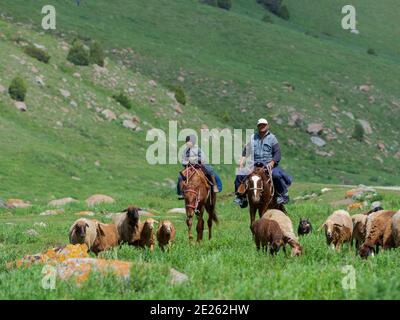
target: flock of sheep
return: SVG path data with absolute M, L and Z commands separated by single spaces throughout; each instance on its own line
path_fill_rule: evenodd
M 93 219 L 81 218 L 74 222 L 70 228 L 69 237 L 71 244 L 86 244 L 90 251 L 95 253 L 96 255 L 101 252 L 117 246 L 122 243 L 144 248 L 147 247 L 152 251 L 154 248 L 155 242 L 154 227 L 158 222 L 152 218 L 148 218 L 143 222 L 140 221 L 139 209 L 133 206 L 131 206 L 113 218 L 113 224 L 105 224 Z M 160 223 L 156 232 L 157 242 L 162 250 L 169 247 L 174 239 L 175 235 L 175 228 L 169 220 L 165 220 Z
M 338 210 L 332 213 L 326 220 L 319 230 L 325 229 L 326 243 L 338 252 L 341 247 L 344 243 L 348 243 L 352 247 L 354 240 L 357 252 L 361 258 L 365 259 L 379 252 L 380 246 L 383 250 L 400 247 L 400 211 L 383 210 L 382 208 L 377 208 L 366 213 L 350 216 L 348 212 L 344 210 Z M 269 249 L 271 254 L 276 254 L 282 247 L 286 254 L 285 247 L 288 243 L 292 248 L 292 256 L 297 256 L 303 254 L 303 249 L 293 231 L 293 226 L 291 220 L 282 212 L 278 210 L 268 210 L 260 219 L 254 222 L 251 228 L 257 248 L 263 247 L 266 251 Z M 302 235 L 312 232 L 312 226 L 307 219 L 301 219 L 299 225 L 298 234 Z
M 161 221 L 155 233 L 155 225 L 159 222 L 149 217 L 143 222 L 139 221 L 139 208 L 132 206 L 115 216 L 112 224 L 105 224 L 98 221 L 82 218 L 74 222 L 69 231 L 70 244 L 86 244 L 90 251 L 96 254 L 124 243 L 143 248 L 147 247 L 153 251 L 155 243 L 155 236 L 162 251 L 171 246 L 175 236 L 175 229 L 172 223 L 167 220 Z M 400 211 L 396 212 L 377 208 L 368 212 L 351 216 L 344 210 L 337 210 L 329 216 L 319 230 L 325 229 L 326 243 L 338 252 L 344 243 L 348 243 L 350 248 L 355 243 L 357 252 L 363 259 L 378 253 L 380 247 L 387 249 L 400 247 Z M 303 255 L 304 251 L 294 231 L 291 219 L 283 211 L 273 209 L 265 212 L 260 219 L 252 224 L 251 229 L 257 249 L 269 250 L 271 254 L 276 254 L 282 248 L 286 255 L 286 245 L 291 246 L 291 256 Z M 301 219 L 298 228 L 298 235 L 303 235 L 312 232 L 312 224 L 306 219 Z

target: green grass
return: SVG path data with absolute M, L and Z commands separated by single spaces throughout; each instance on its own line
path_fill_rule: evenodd
M 176 241 L 171 251 L 163 253 L 157 245 L 154 252 L 123 246 L 115 251 L 103 254 L 107 258 L 127 260 L 133 263 L 130 281 L 124 282 L 111 276 L 103 277 L 93 274 L 88 282 L 77 288 L 72 280 L 67 282 L 57 281 L 55 291 L 41 289 L 41 266 L 10 270 L 5 269 L 5 263 L 19 258 L 25 254 L 31 254 L 58 245 L 68 243 L 68 228 L 76 218 L 75 212 L 86 209 L 83 202 L 67 206 L 64 214 L 53 217 L 42 217 L 37 214 L 47 208 L 43 204 L 27 209 L 0 213 L 0 244 L 2 248 L 0 256 L 0 298 L 5 299 L 400 299 L 399 280 L 396 274 L 397 262 L 400 257 L 400 250 L 388 251 L 364 262 L 354 254 L 354 250 L 345 245 L 340 253 L 336 253 L 326 246 L 323 232 L 316 231 L 333 209 L 328 203 L 334 199 L 343 198 L 346 189 L 331 186 L 333 190 L 313 200 L 309 200 L 291 204 L 288 208 L 289 214 L 296 228 L 300 217 L 309 217 L 313 223 L 315 232 L 300 239 L 306 255 L 296 258 L 285 257 L 282 251 L 275 258 L 256 251 L 250 232 L 248 210 L 241 210 L 231 204 L 231 198 L 222 197 L 218 204 L 220 224 L 214 228 L 212 241 L 205 240 L 200 244 L 189 244 L 186 231 L 185 216 L 180 214 L 168 215 L 165 211 L 180 204 L 173 199 L 172 191 L 158 197 L 143 197 L 135 203 L 146 208 L 156 208 L 156 219 L 169 218 L 175 225 L 177 230 Z M 132 200 L 124 198 L 114 204 L 95 208 L 95 218 L 105 222 L 110 221 L 103 213 L 118 211 Z M 346 290 L 342 289 L 342 267 L 352 265 L 356 271 L 356 290 Z M 170 285 L 169 268 L 174 268 L 188 275 L 189 282 L 179 285 Z M 383 193 L 383 205 L 387 208 L 400 208 L 399 193 Z M 302 193 L 304 189 L 317 190 L 318 186 L 296 185 L 293 191 L 294 195 Z M 39 237 L 28 237 L 24 232 L 32 228 L 39 232 Z M 34 222 L 45 222 L 48 226 L 44 228 L 34 226 Z

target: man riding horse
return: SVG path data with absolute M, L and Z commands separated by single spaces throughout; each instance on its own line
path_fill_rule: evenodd
M 278 166 L 281 159 L 281 150 L 277 138 L 269 130 L 269 125 L 267 120 L 262 118 L 258 120 L 257 126 L 258 130 L 257 134 L 252 135 L 250 140 L 245 147 L 243 151 L 239 166 L 239 172 L 236 177 L 235 182 L 235 190 L 236 198 L 234 202 L 243 208 L 247 206 L 245 195 L 238 193 L 238 188 L 245 180 L 249 173 L 249 171 L 244 169 L 245 162 L 248 157 L 251 156 L 250 171 L 256 166 L 263 166 L 272 170 L 273 183 L 275 188 L 276 199 L 277 205 L 289 203 L 288 187 L 291 185 L 291 178 Z
M 220 192 L 222 188 L 221 182 L 219 178 L 215 173 L 211 165 L 207 164 L 204 156 L 200 147 L 196 143 L 196 138 L 193 134 L 186 137 L 186 148 L 183 153 L 182 160 L 182 165 L 186 166 L 190 164 L 195 165 L 200 165 L 203 170 L 207 176 L 211 179 L 211 181 L 213 188 L 213 192 L 216 193 Z M 180 200 L 184 199 L 180 185 L 183 178 L 182 175 L 179 175 L 177 187 L 177 193 Z

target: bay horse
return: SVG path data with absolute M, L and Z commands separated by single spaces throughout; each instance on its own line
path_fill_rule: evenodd
M 239 187 L 238 192 L 242 194 L 246 194 L 249 203 L 250 223 L 250 230 L 255 219 L 256 214 L 258 210 L 259 218 L 269 209 L 277 209 L 285 213 L 287 213 L 283 204 L 278 205 L 276 201 L 274 183 L 273 185 L 272 170 L 268 167 L 255 166 L 254 170 L 247 176 L 244 182 Z
M 186 212 L 186 221 L 188 228 L 189 241 L 193 240 L 192 230 L 191 232 L 194 214 L 197 216 L 197 224 L 196 228 L 197 234 L 197 242 L 202 241 L 203 237 L 204 224 L 203 215 L 205 209 L 208 214 L 208 218 L 207 222 L 208 226 L 208 238 L 211 239 L 212 235 L 212 226 L 213 222 L 218 223 L 218 218 L 215 211 L 216 199 L 216 195 L 213 191 L 211 186 L 205 174 L 199 165 L 194 165 L 190 164 L 180 173 L 184 178 L 181 183 L 181 189 L 184 195 Z

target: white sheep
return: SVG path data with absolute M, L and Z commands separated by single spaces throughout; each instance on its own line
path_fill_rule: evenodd
M 69 239 L 71 244 L 86 244 L 89 250 L 91 250 L 96 239 L 97 235 L 97 230 L 98 220 L 93 220 L 82 218 L 75 221 L 70 228 L 69 233 Z
M 348 212 L 344 210 L 337 210 L 332 213 L 326 220 L 320 229 L 324 228 L 326 237 L 327 244 L 332 246 L 333 249 L 339 251 L 342 244 L 346 242 L 350 242 L 352 238 L 353 224 L 352 220 Z

